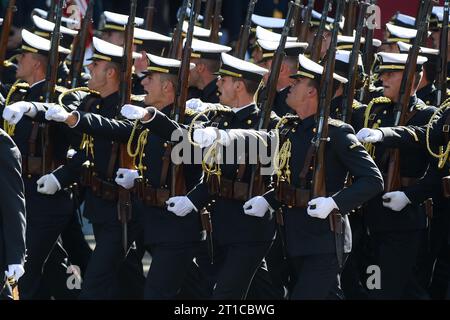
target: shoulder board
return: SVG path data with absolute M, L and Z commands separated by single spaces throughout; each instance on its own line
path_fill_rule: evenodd
M 356 100 L 354 100 L 352 104 L 352 108 L 355 109 L 357 109 L 361 107 L 362 105 L 362 103 Z
M 139 102 L 143 102 L 145 98 L 146 95 L 145 94 L 143 95 L 136 95 L 132 94 L 130 97 L 131 100 L 134 101 Z
M 378 97 L 371 100 L 369 104 L 371 105 L 384 104 L 390 104 L 392 102 L 389 98 L 382 96 L 383 97 Z
M 340 127 L 346 124 L 346 123 L 340 120 L 330 118 L 328 121 L 328 124 L 336 127 Z
M 199 113 L 196 112 L 196 111 L 190 108 L 187 108 L 186 106 L 185 110 L 185 114 L 189 116 L 193 116 Z
M 294 123 L 295 121 L 299 121 L 299 117 L 296 115 L 288 114 L 279 119 L 278 123 L 276 124 L 276 128 L 279 128 L 284 126 L 290 124 Z
M 22 82 L 15 84 L 16 87 L 20 89 L 27 89 L 31 86 L 27 83 L 25 82 Z

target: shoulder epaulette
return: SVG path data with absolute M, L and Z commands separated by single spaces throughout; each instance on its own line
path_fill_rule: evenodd
M 15 86 L 20 89 L 27 89 L 31 86 L 26 82 L 21 82 L 14 85 Z
M 131 100 L 137 102 L 143 102 L 145 98 L 146 95 L 145 94 L 143 95 L 136 95 L 132 94 L 130 97 Z
M 346 124 L 346 123 L 340 120 L 336 119 L 329 118 L 331 119 L 328 120 L 328 124 L 336 127 L 340 127 Z
M 279 119 L 278 123 L 277 123 L 275 128 L 277 129 L 290 123 L 294 123 L 295 121 L 299 121 L 299 117 L 297 115 L 287 114 L 286 115 Z
M 382 96 L 383 97 L 378 97 L 371 100 L 369 104 L 371 105 L 384 104 L 389 104 L 393 101 L 392 100 L 386 97 Z

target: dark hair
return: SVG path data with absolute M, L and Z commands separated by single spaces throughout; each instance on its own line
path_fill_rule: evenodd
M 218 71 L 220 67 L 220 62 L 219 60 L 215 60 L 209 59 L 199 58 L 198 60 L 197 58 L 198 64 L 204 64 L 210 73 L 213 73 Z
M 160 80 L 163 81 L 170 81 L 172 84 L 174 88 L 175 91 L 177 88 L 178 79 L 177 75 L 169 74 L 160 73 Z
M 260 82 L 254 80 L 250 80 L 246 79 L 232 77 L 232 82 L 241 81 L 243 82 L 245 87 L 248 94 L 253 95 L 255 94 L 258 89 L 260 85 Z
M 314 87 L 317 91 L 320 100 L 321 85 L 321 81 L 320 83 L 319 79 L 309 79 L 308 84 L 310 87 Z M 332 90 L 331 94 L 332 98 L 335 94 L 338 88 L 339 88 L 340 82 L 336 80 L 333 80 L 332 86 Z

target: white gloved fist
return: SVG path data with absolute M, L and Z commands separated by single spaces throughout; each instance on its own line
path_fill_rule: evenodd
M 61 186 L 59 182 L 56 177 L 52 174 L 48 174 L 43 176 L 36 182 L 38 186 L 37 189 L 38 192 L 44 194 L 48 195 L 52 195 L 54 194 L 61 189 Z
M 58 122 L 65 122 L 69 116 L 71 114 L 68 112 L 62 107 L 58 105 L 51 105 L 46 112 L 45 115 L 46 120 Z
M 139 120 L 143 118 L 144 118 L 147 113 L 146 109 L 142 107 L 130 104 L 125 104 L 121 109 L 121 114 L 126 118 L 130 120 Z
M 383 132 L 377 129 L 363 128 L 356 134 L 357 139 L 361 142 L 364 143 L 372 143 L 381 142 L 383 139 Z
M 393 191 L 395 192 L 390 192 L 385 194 L 382 196 L 383 202 L 383 206 L 388 208 L 394 211 L 400 211 L 406 207 L 407 205 L 411 203 L 411 202 L 404 192 L 400 191 Z
M 187 196 L 177 196 L 169 198 L 166 202 L 167 206 L 167 210 L 174 213 L 176 215 L 180 217 L 184 217 L 185 216 L 193 210 L 198 211 L 194 204 L 193 204 Z
M 337 205 L 332 197 L 319 197 L 309 201 L 308 204 L 307 213 L 312 217 L 323 219 L 327 218 L 330 213 L 331 213 L 333 209 L 339 209 Z
M 4 120 L 5 120 L 11 124 L 15 125 L 16 124 L 20 121 L 24 114 L 30 111 L 33 107 L 32 103 L 24 101 L 21 101 L 5 106 L 2 116 Z
M 186 107 L 193 110 L 197 112 L 201 112 L 207 109 L 207 103 L 203 103 L 200 99 L 196 98 L 193 98 L 186 101 Z
M 11 264 L 13 265 L 8 265 L 8 270 L 6 271 L 5 272 L 6 277 L 12 277 L 17 281 L 22 277 L 25 272 L 24 267 L 20 264 Z
M 193 135 L 193 140 L 200 145 L 201 148 L 205 148 L 211 146 L 216 140 L 219 134 L 219 141 L 222 145 L 227 146 L 231 143 L 231 139 L 228 133 L 224 130 L 220 130 L 216 128 L 212 127 L 203 128 L 195 129 Z
M 135 183 L 135 179 L 139 178 L 139 172 L 136 170 L 121 168 L 119 168 L 116 174 L 115 182 L 119 185 L 126 189 L 132 189 Z
M 269 209 L 271 209 L 269 204 L 266 199 L 262 196 L 257 196 L 255 197 L 254 197 L 249 200 L 243 205 L 244 213 L 251 216 L 259 217 L 263 217 Z

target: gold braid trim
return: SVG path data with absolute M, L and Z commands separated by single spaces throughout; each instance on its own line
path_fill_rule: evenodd
M 450 140 L 447 144 L 445 151 L 443 146 L 439 146 L 439 154 L 434 153 L 431 148 L 429 135 L 430 133 L 430 129 L 438 113 L 445 110 L 446 108 L 450 107 L 450 98 L 449 98 L 436 110 L 428 123 L 426 127 L 426 143 L 427 149 L 431 156 L 440 160 L 438 162 L 438 166 L 441 170 L 443 168 L 449 157 L 450 151 Z
M 280 141 L 279 128 L 288 123 L 291 120 L 297 118 L 296 116 L 288 115 L 281 118 L 278 122 L 275 127 L 276 140 L 277 146 L 276 144 L 274 159 L 274 166 L 275 172 L 277 176 L 277 185 L 280 181 L 287 180 L 290 184 L 290 177 L 291 173 L 289 165 L 289 161 L 292 154 L 291 152 L 292 146 L 290 139 L 287 139 L 279 149 L 279 145 Z
M 391 103 L 390 99 L 386 97 L 379 97 L 371 100 L 367 107 L 365 111 L 364 118 L 364 127 L 368 128 L 369 124 L 369 117 L 371 113 L 372 109 L 375 104 L 380 104 Z M 371 143 L 365 143 L 363 144 L 370 156 L 374 159 L 375 159 L 375 146 Z M 373 129 L 378 129 L 379 125 L 376 121 L 372 126 Z
M 24 82 L 21 82 L 21 80 L 17 80 L 12 86 L 9 91 L 5 100 L 5 106 L 9 105 L 12 96 L 16 91 L 18 89 L 24 89 L 29 88 L 29 84 Z M 15 125 L 10 123 L 5 120 L 3 126 L 5 131 L 11 136 L 15 135 L 14 134 L 15 129 Z
M 92 90 L 87 87 L 78 87 L 70 89 L 67 89 L 63 87 L 58 86 L 58 88 L 61 88 L 63 92 L 58 96 L 58 104 L 61 106 L 65 106 L 63 102 L 62 101 L 65 96 L 74 92 L 80 91 L 95 94 L 100 94 L 96 91 Z
M 141 176 L 144 176 L 144 170 L 147 170 L 147 167 L 143 165 L 143 160 L 145 147 L 147 143 L 149 131 L 148 129 L 144 129 L 146 130 L 142 131 L 138 138 L 138 141 L 135 154 L 130 154 L 129 149 L 127 144 L 127 150 L 130 156 L 134 158 L 138 155 L 139 155 L 139 162 L 137 168 L 139 171 Z

